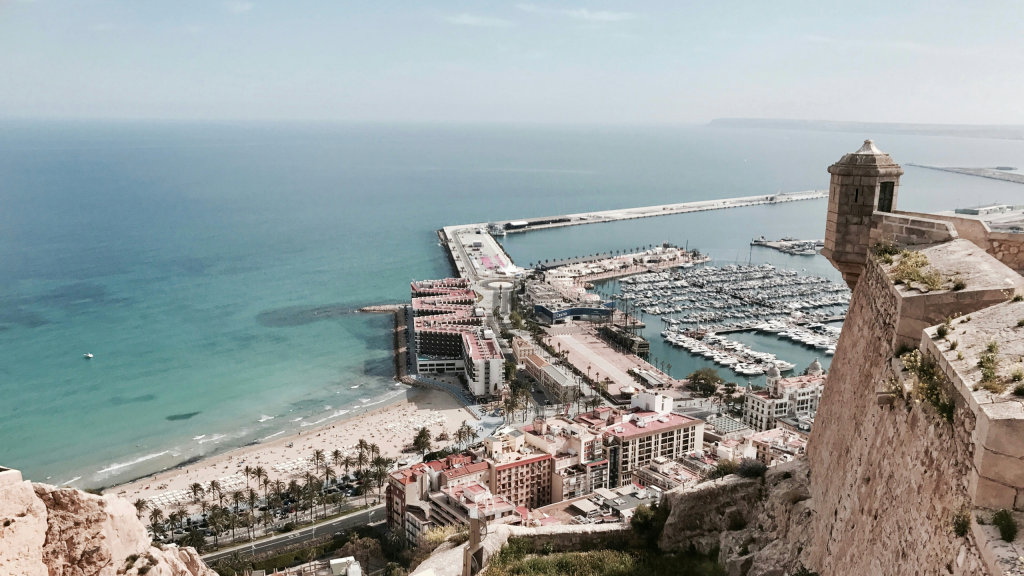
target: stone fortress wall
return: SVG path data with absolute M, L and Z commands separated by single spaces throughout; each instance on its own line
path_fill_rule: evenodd
M 895 204 L 879 212 L 877 201 L 866 243 L 846 247 L 843 254 L 826 253 L 855 290 L 808 447 L 813 534 L 808 565 L 824 575 L 913 574 L 1024 574 L 1024 544 L 1002 542 L 992 526 L 979 524 L 996 509 L 1024 510 L 1024 404 L 1012 392 L 1011 372 L 1024 360 L 1024 329 L 1016 325 L 1024 316 L 1024 305 L 1011 299 L 1024 291 L 1017 254 L 1003 242 L 1021 244 L 1014 234 L 994 234 L 978 220 L 895 211 Z M 921 283 L 896 283 L 892 278 L 904 256 L 875 257 L 873 248 L 885 241 L 927 256 L 928 269 L 943 278 L 943 289 L 931 290 Z M 869 144 L 843 159 L 845 174 L 884 165 L 893 174 L 891 159 Z M 907 368 L 897 354 L 911 347 L 919 350 L 926 364 L 935 363 L 938 376 Z M 995 349 L 996 377 L 982 383 L 979 357 Z M 970 516 L 970 530 L 962 537 L 953 532 L 953 520 L 959 513 Z M 843 221 L 843 197 L 830 197 L 830 214 Z M 875 160 L 848 162 L 849 156 L 872 155 Z M 922 392 L 925 381 L 940 383 L 929 393 Z

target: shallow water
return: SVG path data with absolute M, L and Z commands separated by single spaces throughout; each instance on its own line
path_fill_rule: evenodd
M 858 134 L 683 128 L 577 128 L 263 124 L 62 123 L 0 122 L 0 440 L 0 464 L 19 468 L 31 479 L 85 486 L 108 485 L 211 453 L 351 414 L 336 414 L 378 401 L 396 389 L 391 379 L 390 316 L 355 314 L 360 305 L 407 300 L 409 280 L 450 274 L 435 232 L 442 225 L 828 187 L 827 166 L 861 144 Z M 747 246 L 751 236 L 822 238 L 825 200 L 533 232 L 504 238 L 505 245 L 519 264 L 664 241 L 701 248 L 721 263 L 752 260 L 834 276 L 821 257 L 792 257 Z M 1024 186 L 908 167 L 898 199 L 901 209 L 937 210 L 992 200 L 1024 204 Z M 956 165 L 1024 164 L 1024 143 L 882 135 L 877 144 L 900 161 Z

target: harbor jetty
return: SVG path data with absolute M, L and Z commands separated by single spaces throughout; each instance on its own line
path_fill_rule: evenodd
M 713 210 L 826 198 L 829 192 L 822 190 L 807 191 L 690 202 L 611 210 L 493 222 L 489 224 L 490 231 L 500 235 L 542 229 L 609 222 Z
M 406 305 L 404 304 L 383 304 L 381 305 L 373 305 L 360 308 L 358 311 L 362 313 L 393 313 L 404 309 Z
M 824 245 L 824 239 L 814 240 L 800 240 L 789 237 L 785 237 L 776 241 L 766 239 L 763 236 L 750 242 L 751 246 L 758 246 L 770 248 L 792 255 L 806 255 L 813 256 L 817 254 Z
M 1024 184 L 1024 174 L 1015 173 L 1016 167 L 1006 166 L 1002 166 L 990 168 L 952 167 L 944 167 L 924 165 L 908 163 L 908 166 L 917 167 L 978 177 L 1000 180 L 1020 184 Z

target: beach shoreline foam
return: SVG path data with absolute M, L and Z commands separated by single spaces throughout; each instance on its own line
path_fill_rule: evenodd
M 197 482 L 207 486 L 211 480 L 217 480 L 228 491 L 256 485 L 251 481 L 247 482 L 241 471 L 246 467 L 263 466 L 271 480 L 299 479 L 308 467 L 307 463 L 314 449 L 323 449 L 329 458 L 334 449 L 351 452 L 359 439 L 378 445 L 383 456 L 402 460 L 403 448 L 409 444 L 419 426 L 427 426 L 434 438 L 444 429 L 451 433 L 464 421 L 474 424 L 479 421 L 465 406 L 445 392 L 421 388 L 409 388 L 404 395 L 394 395 L 394 401 L 351 409 L 351 416 L 289 434 L 282 431 L 245 446 L 234 448 L 103 489 L 103 494 L 116 494 L 132 501 L 142 498 L 161 508 L 190 503 L 191 497 L 186 495 L 189 486 Z

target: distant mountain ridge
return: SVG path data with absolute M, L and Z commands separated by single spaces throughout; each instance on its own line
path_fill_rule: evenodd
M 741 118 L 721 118 L 710 121 L 709 126 L 727 128 L 748 128 L 867 133 L 924 135 L 1019 140 L 1024 140 L 1024 126 L 1014 125 L 926 124 L 854 122 L 814 120 Z

